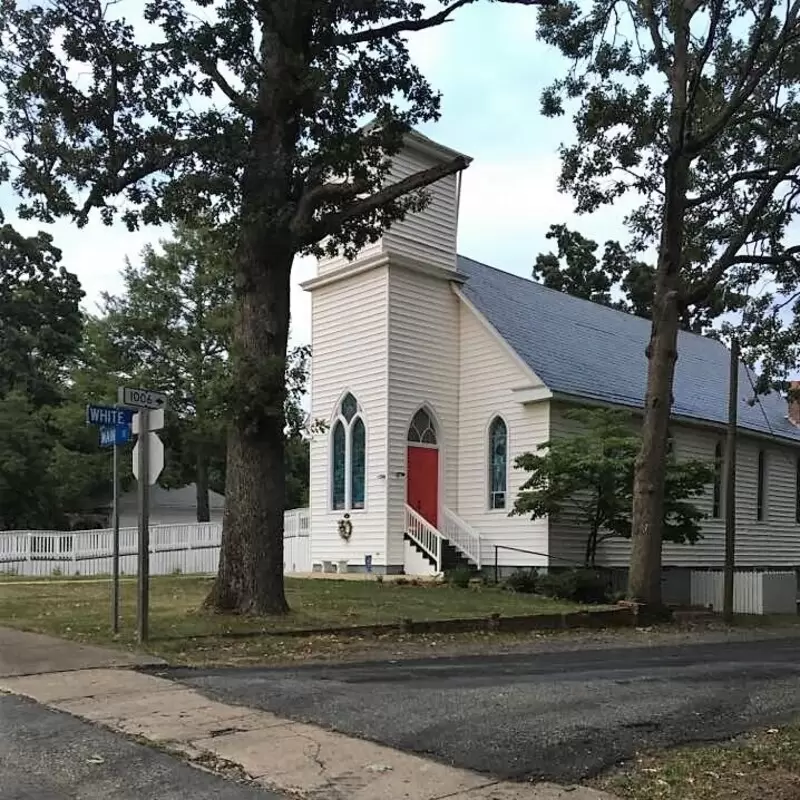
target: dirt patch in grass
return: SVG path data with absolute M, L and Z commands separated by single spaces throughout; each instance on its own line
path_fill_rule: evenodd
M 800 726 L 794 725 L 750 734 L 719 744 L 682 747 L 640 757 L 616 771 L 594 781 L 594 785 L 628 800 L 771 800 L 798 800 L 800 796 Z

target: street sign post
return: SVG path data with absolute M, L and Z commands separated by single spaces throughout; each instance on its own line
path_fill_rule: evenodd
M 134 462 L 137 481 L 139 510 L 138 531 L 138 571 L 137 594 L 137 636 L 140 643 L 146 642 L 148 638 L 149 616 L 149 468 L 150 461 L 149 454 L 150 435 L 148 431 L 148 419 L 149 413 L 146 408 L 142 408 L 138 418 L 141 431 L 147 432 L 139 434 L 134 450 Z
M 164 446 L 154 431 L 162 428 L 164 424 L 164 410 L 167 398 L 164 393 L 142 388 L 118 387 L 119 405 L 138 410 L 132 426 L 138 438 L 133 451 L 133 472 L 137 479 L 139 513 L 138 532 L 137 634 L 139 642 L 147 642 L 149 623 L 149 486 L 154 483 L 164 466 Z
M 113 521 L 112 550 L 112 630 L 116 635 L 119 629 L 119 466 L 118 451 L 119 445 L 129 442 L 131 437 L 131 427 L 135 412 L 130 409 L 114 406 L 91 404 L 87 406 L 87 424 L 100 426 L 100 447 L 113 447 L 113 504 L 112 517 Z
M 157 391 L 146 389 L 126 387 L 119 387 L 118 392 L 118 400 L 120 405 L 132 408 L 137 408 L 153 410 L 162 409 L 166 407 L 166 394 Z

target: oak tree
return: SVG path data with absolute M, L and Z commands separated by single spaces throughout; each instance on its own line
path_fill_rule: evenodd
M 221 222 L 235 222 L 236 242 L 233 268 L 235 320 L 231 356 L 230 428 L 227 451 L 226 502 L 219 572 L 208 602 L 220 610 L 283 613 L 287 608 L 283 586 L 284 408 L 291 266 L 296 254 L 340 250 L 350 255 L 421 202 L 418 190 L 468 166 L 461 156 L 388 184 L 389 158 L 398 152 L 408 128 L 439 116 L 439 97 L 411 61 L 405 35 L 442 24 L 476 0 L 454 0 L 430 11 L 418 0 L 145 0 L 141 18 L 125 18 L 123 5 L 93 0 L 3 0 L 0 69 L 7 136 L 18 145 L 14 186 L 27 200 L 20 212 L 48 219 L 65 214 L 83 225 L 95 210 L 108 222 L 118 217 L 130 226 L 181 220 L 199 211 L 212 211 Z M 534 6 L 541 0 L 495 0 Z
M 631 192 L 641 197 L 640 205 L 625 219 L 637 251 L 651 245 L 657 250 L 652 304 L 643 435 L 635 472 L 629 593 L 636 601 L 660 603 L 660 565 L 668 426 L 681 316 L 686 308 L 711 303 L 719 286 L 750 287 L 767 271 L 781 271 L 792 265 L 800 249 L 785 242 L 787 226 L 797 210 L 800 118 L 797 102 L 800 25 L 800 3 L 793 0 L 646 0 L 640 3 L 593 0 L 582 5 L 572 2 L 541 11 L 540 36 L 570 59 L 568 71 L 542 94 L 543 113 L 554 117 L 572 110 L 577 138 L 562 147 L 561 187 L 574 195 L 578 212 L 590 212 Z

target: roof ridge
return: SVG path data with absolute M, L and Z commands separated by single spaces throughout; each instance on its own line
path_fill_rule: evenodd
M 466 260 L 485 268 L 533 286 L 543 291 L 561 296 L 565 296 L 576 302 L 587 303 L 596 308 L 622 315 L 626 317 L 650 323 L 652 321 L 645 317 L 578 296 L 549 287 L 533 279 L 495 267 L 467 256 L 457 254 L 457 258 Z M 719 340 L 707 335 L 679 329 L 679 335 L 696 337 L 706 342 L 710 342 L 723 347 L 727 353 L 730 349 Z

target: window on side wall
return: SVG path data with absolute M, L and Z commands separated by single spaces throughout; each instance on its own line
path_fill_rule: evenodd
M 508 444 L 507 425 L 499 415 L 492 420 L 489 429 L 489 509 L 505 509 L 507 500 L 507 460 Z
M 340 402 L 331 430 L 331 505 L 334 510 L 344 510 L 363 509 L 365 505 L 366 429 L 361 408 L 356 399 L 351 393 L 347 393 Z
M 757 464 L 757 521 L 763 521 L 765 515 L 766 493 L 765 479 L 766 461 L 766 455 L 764 450 L 759 450 Z

